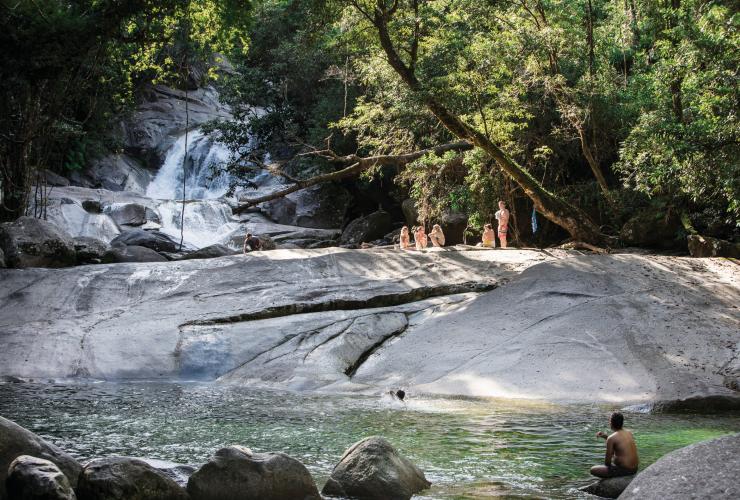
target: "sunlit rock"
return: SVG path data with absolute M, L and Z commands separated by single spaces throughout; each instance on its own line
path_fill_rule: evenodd
M 367 500 L 408 500 L 415 494 L 431 486 L 420 469 L 400 453 L 387 441 L 381 437 L 373 436 L 364 439 L 353 445 L 345 452 L 340 461 L 335 467 L 322 491 L 323 495 L 329 495 Z
M 85 465 L 79 477 L 78 485 L 76 489 L 79 500 L 187 500 L 188 496 L 184 489 L 168 476 L 145 462 L 135 458 L 123 457 L 93 459 Z
M 76 500 L 76 496 L 68 479 L 54 463 L 50 461 L 26 455 L 21 455 L 14 460 L 9 467 L 6 482 L 7 495 L 10 500 Z

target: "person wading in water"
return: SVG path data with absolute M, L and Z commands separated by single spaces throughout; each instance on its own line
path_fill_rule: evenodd
M 597 437 L 606 439 L 606 444 L 605 465 L 599 465 L 591 468 L 590 473 L 595 476 L 603 478 L 632 475 L 638 471 L 639 459 L 636 444 L 632 432 L 623 428 L 624 418 L 621 413 L 616 412 L 611 415 L 609 422 L 613 432 L 610 436 L 601 431 L 597 433 Z

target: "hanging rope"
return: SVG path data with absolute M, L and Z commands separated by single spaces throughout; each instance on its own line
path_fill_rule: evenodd
M 190 2 L 186 4 L 185 23 L 185 88 L 184 92 L 185 106 L 185 127 L 184 150 L 182 168 L 183 172 L 182 181 L 182 197 L 180 239 L 179 251 L 182 251 L 184 239 L 184 220 L 185 212 L 186 190 L 187 171 L 188 149 L 189 119 L 188 79 L 190 75 L 189 56 L 189 37 L 190 21 L 189 14 Z

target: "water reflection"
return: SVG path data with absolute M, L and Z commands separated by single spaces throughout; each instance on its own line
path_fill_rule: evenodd
M 615 408 L 592 405 L 562 405 L 496 400 L 448 399 L 411 396 L 405 404 L 381 397 L 310 395 L 208 385 L 143 383 L 121 384 L 102 383 L 81 385 L 0 384 L 0 414 L 40 434 L 81 459 L 114 454 L 143 456 L 193 464 L 204 462 L 215 449 L 228 444 L 243 444 L 257 451 L 284 451 L 304 462 L 321 486 L 347 446 L 367 435 L 383 435 L 423 469 L 434 485 L 422 498 L 437 499 L 518 498 L 573 498 L 579 494 L 573 489 L 588 482 L 587 468 L 602 459 L 603 441 L 594 439 L 596 430 L 605 430 L 607 414 Z M 740 430 L 740 417 L 732 415 L 654 415 L 628 412 L 626 426 L 635 431 L 644 467 L 668 451 L 697 441 Z

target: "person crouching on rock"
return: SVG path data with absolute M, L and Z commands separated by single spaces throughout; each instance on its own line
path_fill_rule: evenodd
M 495 233 L 493 229 L 491 224 L 484 224 L 484 230 L 482 236 L 482 240 L 481 245 L 482 247 L 491 248 L 495 248 Z
M 425 231 L 424 226 L 419 226 L 414 236 L 415 240 L 416 249 L 421 250 L 426 248 L 428 244 L 428 240 Z
M 257 251 L 261 249 L 261 241 L 250 233 L 247 233 L 245 237 L 244 244 L 243 253 L 245 254 L 252 251 Z
M 595 436 L 606 439 L 606 446 L 605 465 L 595 466 L 591 468 L 590 473 L 595 476 L 603 478 L 632 475 L 637 472 L 639 463 L 637 448 L 632 432 L 623 428 L 624 417 L 621 413 L 615 412 L 610 417 L 610 426 L 613 432 L 610 436 L 600 430 Z
M 432 230 L 429 235 L 429 239 L 430 239 L 434 247 L 443 247 L 445 244 L 445 237 L 443 232 L 439 224 L 435 224 Z
M 400 249 L 404 250 L 412 247 L 410 240 L 410 235 L 408 226 L 403 226 L 400 233 L 399 239 L 399 243 Z

